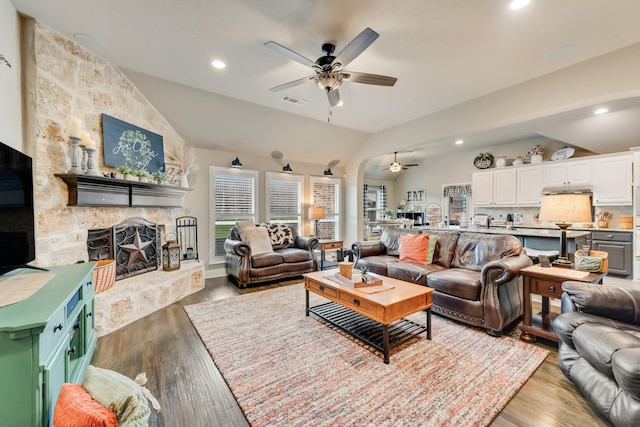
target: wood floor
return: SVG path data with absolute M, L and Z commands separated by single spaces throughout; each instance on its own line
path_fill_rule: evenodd
M 148 379 L 147 387 L 160 403 L 163 409 L 158 414 L 153 410 L 150 426 L 182 427 L 249 426 L 247 421 L 184 311 L 183 306 L 262 290 L 272 287 L 300 283 L 298 279 L 272 285 L 241 290 L 223 278 L 206 279 L 205 289 L 127 326 L 100 338 L 92 361 L 93 365 L 114 370 L 133 378 L 140 372 L 146 372 Z M 556 360 L 557 354 L 555 343 L 537 344 L 551 352 L 541 366 L 493 422 L 491 426 L 611 426 L 595 413 L 558 368 Z M 496 359 L 496 370 L 501 362 Z

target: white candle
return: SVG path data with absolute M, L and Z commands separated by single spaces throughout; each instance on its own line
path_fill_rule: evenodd
M 95 149 L 96 147 L 96 145 L 95 140 L 91 139 L 87 139 L 85 147 L 88 149 Z
M 80 138 L 81 136 L 81 119 L 80 119 L 76 117 L 72 117 L 71 120 L 71 127 L 70 136 L 76 138 Z
M 81 145 L 84 145 L 86 148 L 86 144 L 89 139 L 90 139 L 90 135 L 89 132 L 85 131 L 82 131 L 81 134 Z

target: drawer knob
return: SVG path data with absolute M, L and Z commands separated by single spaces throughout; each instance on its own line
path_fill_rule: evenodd
M 88 312 L 86 316 L 88 317 L 86 318 L 92 317 L 92 312 Z
M 613 238 L 614 236 L 611 234 L 609 234 L 605 237 L 609 238 Z
M 549 288 L 549 292 L 550 291 L 552 292 L 556 290 L 556 287 L 554 286 L 549 286 L 548 290 Z
M 77 350 L 76 346 L 73 347 L 72 347 L 68 350 L 67 354 L 70 355 L 75 354 Z
M 353 301 L 354 305 L 359 306 L 360 306 L 360 301 L 358 299 L 354 299 Z
M 325 288 L 324 286 L 320 285 L 319 288 L 320 291 L 324 292 Z
M 62 330 L 63 328 L 63 324 L 61 323 L 59 324 L 55 326 L 54 325 L 53 331 L 54 333 L 59 330 Z

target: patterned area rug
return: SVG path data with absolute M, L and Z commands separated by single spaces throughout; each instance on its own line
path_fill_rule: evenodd
M 305 317 L 304 285 L 299 284 L 184 307 L 187 313 L 252 426 L 396 426 L 400 425 L 457 426 L 487 426 L 517 392 L 547 356 L 547 351 L 508 337 L 494 338 L 480 330 L 464 326 L 436 315 L 432 316 L 432 341 L 426 340 L 424 334 L 391 351 L 390 364 L 384 365 L 381 354 L 338 332 L 312 315 Z M 425 314 L 419 312 L 409 318 L 424 325 Z M 311 305 L 327 301 L 311 293 Z

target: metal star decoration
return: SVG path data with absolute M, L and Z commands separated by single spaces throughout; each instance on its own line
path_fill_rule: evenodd
M 129 254 L 128 269 L 139 259 L 144 261 L 145 263 L 148 262 L 147 256 L 145 250 L 146 247 L 152 243 L 152 241 L 143 242 L 138 231 L 136 231 L 133 243 L 121 246 L 121 248 L 128 252 Z

